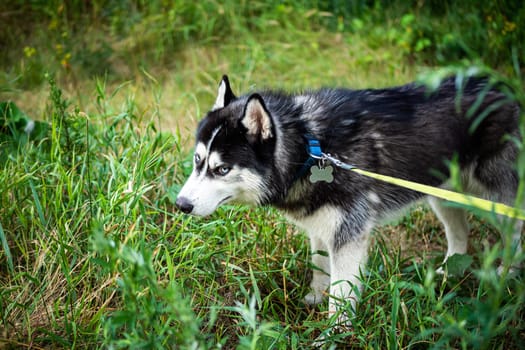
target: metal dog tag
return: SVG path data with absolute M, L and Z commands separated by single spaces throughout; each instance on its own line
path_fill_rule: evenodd
M 310 170 L 311 174 L 309 178 L 310 183 L 315 183 L 321 181 L 323 181 L 329 183 L 333 182 L 334 179 L 333 174 L 333 167 L 329 165 L 325 167 L 321 166 L 315 165 L 310 168 Z

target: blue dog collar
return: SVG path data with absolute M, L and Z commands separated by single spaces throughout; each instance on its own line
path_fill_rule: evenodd
M 312 158 L 320 158 L 324 155 L 323 154 L 321 150 L 320 141 L 316 139 L 311 135 L 305 135 L 305 137 L 307 141 L 307 152 L 311 159 Z
M 322 158 L 323 154 L 321 148 L 320 141 L 309 134 L 304 136 L 307 142 L 306 149 L 308 156 L 308 158 L 300 169 L 295 176 L 293 182 L 294 182 L 306 175 L 309 170 L 312 166 L 316 164 L 317 160 Z

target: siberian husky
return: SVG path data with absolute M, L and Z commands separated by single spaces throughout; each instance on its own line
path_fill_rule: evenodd
M 350 171 L 311 162 L 307 144 L 313 140 L 319 143 L 323 151 L 344 162 L 369 171 L 434 186 L 446 186 L 449 178 L 449 165 L 452 158 L 458 161 L 464 190 L 504 203 L 513 204 L 519 180 L 514 165 L 518 151 L 512 138 L 519 139 L 519 107 L 503 94 L 488 86 L 485 79 L 473 78 L 463 81 L 453 78 L 446 79 L 432 92 L 423 85 L 414 83 L 394 88 L 360 90 L 338 89 L 323 89 L 296 94 L 273 91 L 262 91 L 237 97 L 232 91 L 228 78 L 224 76 L 220 83 L 215 104 L 200 123 L 197 130 L 193 172 L 179 193 L 176 204 L 182 212 L 205 217 L 214 212 L 218 206 L 230 202 L 273 206 L 283 211 L 286 217 L 307 233 L 310 239 L 313 264 L 318 267 L 313 272 L 311 291 L 304 299 L 309 304 L 319 303 L 328 292 L 330 313 L 337 313 L 340 320 L 349 324 L 360 285 L 359 277 L 366 264 L 370 232 L 376 224 L 391 213 L 423 197 L 420 193 L 371 179 Z M 446 258 L 456 253 L 466 254 L 468 230 L 464 209 L 441 205 L 441 201 L 430 197 L 429 202 L 444 226 L 448 243 Z M 520 221 L 513 237 L 518 250 L 521 227 Z M 315 178 L 313 171 L 328 170 L 332 173 Z

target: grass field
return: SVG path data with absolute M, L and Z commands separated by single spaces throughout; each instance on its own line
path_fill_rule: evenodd
M 409 17 L 410 11 L 372 26 L 368 24 L 379 5 L 348 10 L 349 14 L 328 9 L 297 8 L 291 5 L 268 7 L 256 1 L 253 10 L 244 2 L 203 2 L 195 11 L 207 20 L 183 22 L 191 13 L 153 11 L 155 1 L 129 12 L 129 22 L 139 13 L 144 18 L 128 28 L 125 15 L 111 17 L 112 24 L 93 22 L 97 8 L 87 8 L 85 17 L 60 12 L 60 1 L 48 22 L 34 24 L 37 29 L 14 47 L 1 76 L 0 101 L 13 101 L 30 119 L 46 121 L 29 140 L 21 130 L 26 124 L 9 124 L 16 113 L 4 111 L 0 136 L 0 348 L 59 349 L 63 348 L 306 349 L 320 337 L 327 339 L 326 347 L 361 349 L 439 348 L 514 349 L 525 348 L 525 286 L 522 275 L 497 277 L 497 262 L 522 262 L 525 256 L 511 257 L 510 249 L 503 249 L 493 224 L 509 236 L 510 221 L 498 222 L 489 212 L 473 217 L 471 257 L 457 257 L 450 267 L 459 271 L 456 277 L 435 275 L 446 248 L 442 226 L 426 207 L 418 205 L 391 224 L 376 229 L 370 253 L 369 271 L 362 276 L 364 287 L 352 331 L 328 335 L 327 303 L 313 308 L 300 303 L 309 288 L 310 253 L 306 237 L 284 221 L 274 209 L 226 206 L 207 219 L 184 216 L 174 208 L 174 198 L 191 169 L 191 150 L 195 125 L 213 103 L 219 78 L 228 72 L 235 92 L 245 92 L 267 87 L 296 90 L 326 86 L 381 87 L 405 83 L 444 67 L 469 67 L 487 62 L 482 55 L 474 59 L 464 58 L 451 64 L 428 60 L 425 49 L 442 43 L 428 33 L 414 39 L 407 28 L 421 28 L 425 18 Z M 525 102 L 519 51 L 516 60 L 489 62 L 492 74 L 510 83 L 519 102 Z M 162 25 L 174 18 L 180 21 L 180 33 L 167 33 Z M 518 166 L 521 176 L 525 170 L 523 153 Z M 506 43 L 507 36 L 492 44 Z M 114 32 L 129 28 L 125 35 Z M 210 10 L 223 14 L 214 18 Z

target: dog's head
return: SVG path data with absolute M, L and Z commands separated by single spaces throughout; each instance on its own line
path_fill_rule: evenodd
M 273 120 L 260 94 L 254 94 L 237 98 L 232 91 L 227 76 L 224 76 L 219 84 L 218 95 L 213 107 L 199 124 L 196 137 L 196 144 L 193 160 L 193 171 L 181 190 L 176 201 L 177 207 L 184 212 L 202 216 L 206 216 L 214 212 L 219 205 L 230 202 L 253 204 L 261 204 L 264 199 L 264 184 L 271 180 L 268 176 L 268 164 L 273 156 L 276 135 Z

